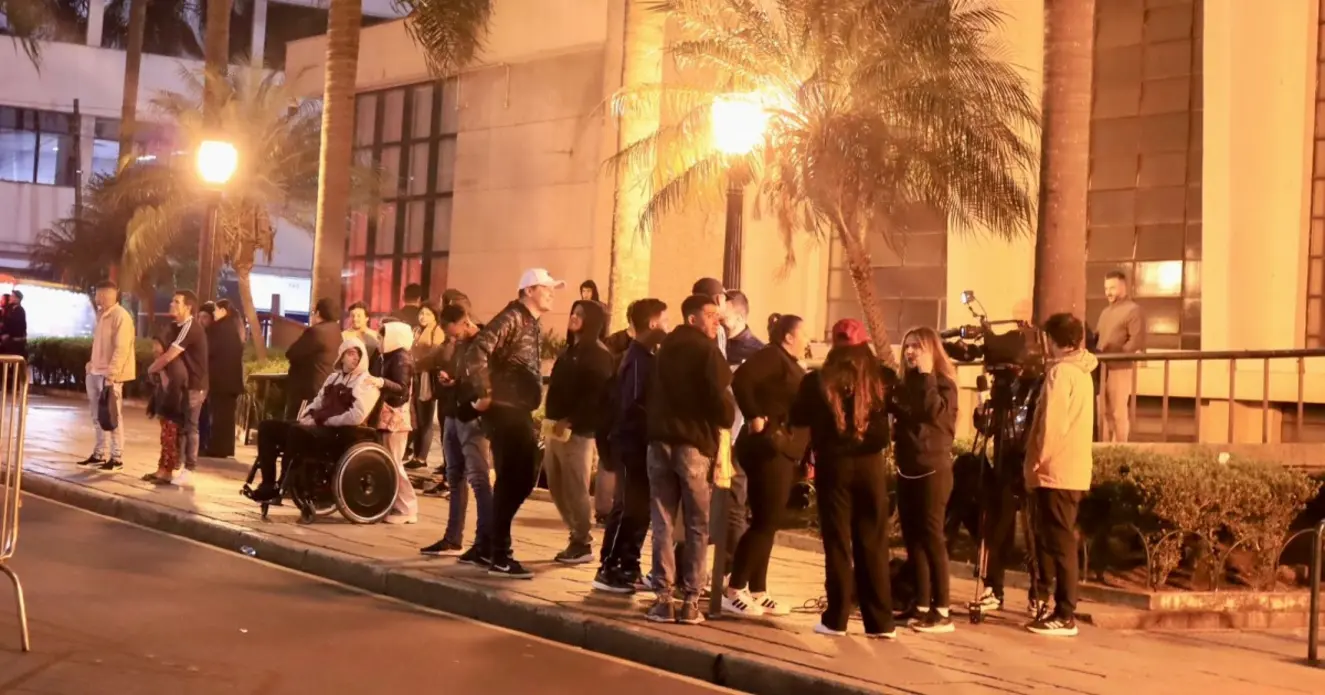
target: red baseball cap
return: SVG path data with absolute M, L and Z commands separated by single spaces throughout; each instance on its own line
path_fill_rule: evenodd
M 857 319 L 848 318 L 837 321 L 832 328 L 831 333 L 832 341 L 834 346 L 855 346 L 869 343 L 869 335 L 863 324 Z

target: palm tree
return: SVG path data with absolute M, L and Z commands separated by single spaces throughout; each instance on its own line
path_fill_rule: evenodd
M 659 229 L 664 215 L 692 204 L 722 206 L 732 176 L 751 181 L 760 209 L 774 214 L 791 258 L 792 240 L 799 232 L 836 240 L 843 248 L 848 270 L 876 346 L 890 345 L 876 295 L 867 235 L 879 235 L 891 244 L 904 241 L 907 213 L 921 206 L 942 212 L 955 232 L 983 230 L 1005 238 L 1029 232 L 1034 205 L 1025 176 L 1036 164 L 1035 146 L 1022 135 L 1036 126 L 1039 112 L 1015 70 L 998 59 L 995 33 L 1003 18 L 998 11 L 969 1 L 919 2 L 912 0 L 780 0 L 770 12 L 755 0 L 665 0 L 655 5 L 679 30 L 663 48 L 679 69 L 676 81 L 626 86 L 612 100 L 617 113 L 661 110 L 668 122 L 646 136 L 627 143 L 610 161 L 650 189 L 652 197 L 639 214 L 638 231 L 646 235 Z M 729 156 L 715 149 L 711 119 L 714 102 L 735 95 L 757 101 L 768 120 L 762 139 L 747 156 Z M 895 363 L 891 350 L 881 350 L 886 361 Z
M 340 296 L 348 211 L 346 204 L 355 113 L 354 104 L 362 0 L 331 0 L 328 23 L 321 157 L 313 270 L 312 299 Z M 492 12 L 492 0 L 393 0 L 394 7 L 406 16 L 405 29 L 422 50 L 433 75 L 445 76 L 469 62 L 482 46 Z
M 12 41 L 21 46 L 29 59 L 35 66 L 40 67 L 41 40 L 53 38 L 59 19 L 68 19 L 62 13 L 54 12 L 52 7 L 44 0 L 0 0 L 0 15 L 4 16 L 6 23 L 5 33 L 9 34 Z
M 183 92 L 164 92 L 153 99 L 152 106 L 173 124 L 187 151 L 202 140 L 219 132 L 242 152 L 243 167 L 232 177 L 218 206 L 216 247 L 218 256 L 227 257 L 238 279 L 247 322 L 258 327 L 249 278 L 259 252 L 271 257 L 275 233 L 274 220 L 279 219 L 308 232 L 313 232 L 312 210 L 317 196 L 321 109 L 315 102 L 297 102 L 287 90 L 282 76 L 254 65 L 229 71 L 220 86 L 220 108 L 213 127 L 204 116 L 205 74 L 183 71 Z M 126 276 L 131 279 L 160 260 L 163 250 L 183 234 L 186 224 L 203 219 L 211 199 L 197 184 L 190 157 L 177 157 L 163 166 L 143 168 L 141 174 L 111 189 L 112 200 L 152 198 L 155 202 L 138 206 L 128 225 L 123 261 Z M 380 188 L 380 179 L 373 171 L 351 166 L 347 205 L 370 204 Z M 254 330 L 255 348 L 260 358 L 265 358 L 265 347 Z
M 1083 318 L 1086 305 L 1086 283 L 1087 213 L 1092 101 L 1095 0 L 1045 0 L 1045 47 L 1043 156 L 1041 174 L 1041 200 L 1035 250 L 1034 318 L 1040 322 L 1054 313 L 1069 312 Z

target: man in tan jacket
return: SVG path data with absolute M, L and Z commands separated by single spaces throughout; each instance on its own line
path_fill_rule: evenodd
M 1074 615 L 1077 596 L 1078 572 L 1076 525 L 1080 501 L 1091 484 L 1094 405 L 1092 373 L 1099 361 L 1083 348 L 1084 328 L 1082 321 L 1070 314 L 1057 314 L 1049 317 L 1044 326 L 1051 358 L 1037 405 L 1028 443 L 1024 472 L 1029 496 L 1029 509 L 1035 536 L 1037 572 L 1032 607 L 1037 616 L 1027 629 L 1037 634 L 1057 636 L 1076 636 L 1077 630 Z M 1048 611 L 1049 591 L 1055 580 L 1053 612 Z
M 1096 326 L 1098 333 L 1097 350 L 1098 354 L 1134 354 L 1144 350 L 1146 337 L 1144 317 L 1140 306 L 1130 298 L 1127 277 L 1119 269 L 1107 273 L 1104 289 L 1109 304 L 1102 310 Z M 1100 390 L 1103 416 L 1102 442 L 1128 442 L 1130 432 L 1130 404 L 1133 394 L 1134 362 L 1106 362 Z
M 90 457 L 78 463 L 85 466 L 96 465 L 102 470 L 111 471 L 122 469 L 123 433 L 121 411 L 123 383 L 134 380 L 136 376 L 134 321 L 128 312 L 118 302 L 120 292 L 113 281 L 105 281 L 97 285 L 94 300 L 97 316 L 93 337 L 91 360 L 86 367 L 86 387 L 95 435 L 95 447 Z M 109 386 L 111 403 L 117 427 L 109 432 L 103 430 L 99 420 L 99 408 L 102 391 Z

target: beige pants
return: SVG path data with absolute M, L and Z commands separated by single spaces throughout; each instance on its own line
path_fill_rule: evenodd
M 1101 437 L 1104 442 L 1124 443 L 1128 441 L 1130 430 L 1129 403 L 1132 396 L 1134 368 L 1113 368 L 1106 371 L 1101 391 L 1103 422 Z
M 545 442 L 543 465 L 550 494 L 559 513 L 569 532 L 571 544 L 588 546 L 592 541 L 592 502 L 589 492 L 596 442 L 591 438 L 573 434 L 567 442 L 561 442 L 551 439 Z
M 397 468 L 398 478 L 397 497 L 391 514 L 417 518 L 418 508 L 417 497 L 407 472 L 404 466 L 404 454 L 411 432 L 404 432 L 393 432 L 386 435 L 385 440 L 386 445 L 391 454 Z

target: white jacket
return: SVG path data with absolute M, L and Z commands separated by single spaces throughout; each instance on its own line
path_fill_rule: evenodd
M 345 339 L 339 347 L 335 370 L 330 374 L 317 394 L 300 415 L 299 422 L 306 425 L 316 424 L 310 414 L 320 407 L 326 389 L 332 385 L 341 384 L 348 386 L 355 397 L 353 406 L 345 412 L 327 419 L 321 425 L 336 427 L 363 425 L 380 398 L 380 390 L 377 384 L 377 379 L 368 373 L 368 359 L 367 350 L 363 342 L 354 336 Z M 341 360 L 346 352 L 352 348 L 360 353 L 360 361 L 353 371 L 346 373 L 341 371 Z

